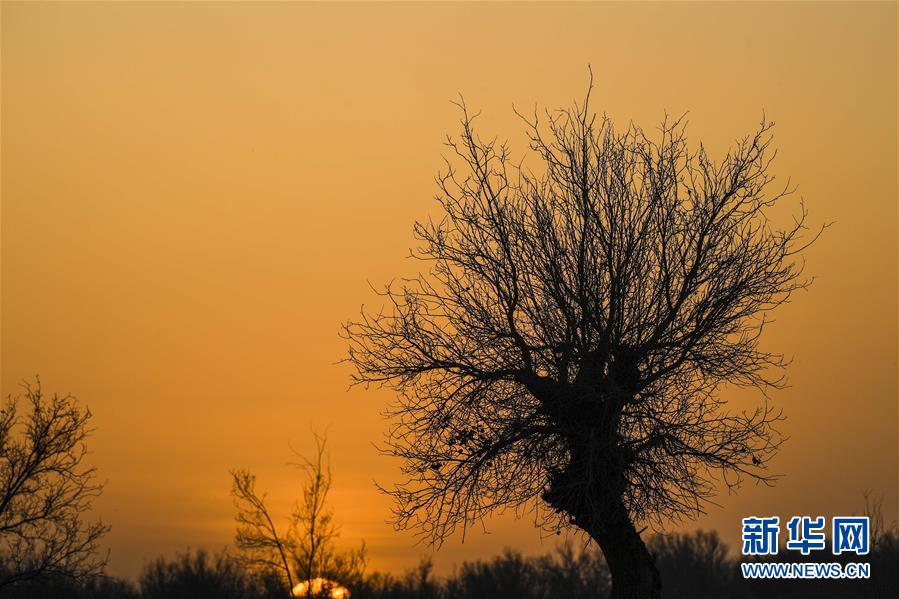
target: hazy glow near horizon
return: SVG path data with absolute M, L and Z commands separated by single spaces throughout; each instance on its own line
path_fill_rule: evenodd
M 365 539 L 373 570 L 411 567 L 427 549 L 386 524 L 391 503 L 371 483 L 396 481 L 397 465 L 370 446 L 381 438 L 389 391 L 349 389 L 338 325 L 375 299 L 367 285 L 418 272 L 407 256 L 413 220 L 431 214 L 444 134 L 457 128 L 456 93 L 484 112 L 478 123 L 485 136 L 509 137 L 515 153 L 524 149 L 512 104 L 559 106 L 584 93 L 588 63 L 595 73 L 594 106 L 622 124 L 632 120 L 649 131 L 664 113 L 690 111 L 690 137 L 717 154 L 756 125 L 763 110 L 776 122 L 777 175 L 798 185 L 814 221 L 836 223 L 806 255 L 816 284 L 776 314 L 765 344 L 796 358 L 789 372 L 792 387 L 774 396 L 788 418 L 783 430 L 791 437 L 772 468 L 786 475 L 775 488 L 748 486 L 687 527 L 717 528 L 733 544 L 746 514 L 825 515 L 860 512 L 865 488 L 884 494 L 888 519 L 897 513 L 896 5 L 892 3 L 512 4 L 389 3 L 2 3 L 2 393 L 15 393 L 21 380 L 40 373 L 45 389 L 74 393 L 94 410 L 97 429 L 89 449 L 108 486 L 95 507 L 111 525 L 112 573 L 134 575 L 151 557 L 190 547 L 221 548 L 234 538 L 228 469 L 250 466 L 278 515 L 286 515 L 300 490 L 288 443 L 303 451 L 311 449 L 310 427 L 329 428 L 334 484 L 332 502 L 346 545 Z M 530 553 L 551 548 L 527 519 L 506 514 L 469 533 L 464 545 L 454 538 L 435 557 L 438 573 L 466 558 L 485 557 L 509 545 Z

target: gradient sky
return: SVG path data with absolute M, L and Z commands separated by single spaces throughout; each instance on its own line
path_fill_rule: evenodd
M 372 485 L 396 480 L 396 464 L 373 449 L 386 427 L 379 414 L 391 397 L 387 391 L 350 390 L 338 325 L 374 299 L 368 285 L 415 272 L 416 265 L 405 259 L 413 221 L 434 210 L 434 172 L 440 166 L 442 135 L 455 130 L 458 114 L 450 102 L 462 91 L 470 105 L 484 110 L 481 129 L 523 146 L 511 105 L 565 104 L 584 92 L 588 63 L 596 73 L 595 105 L 623 125 L 631 119 L 650 129 L 664 113 L 690 111 L 691 135 L 716 153 L 757 124 L 763 109 L 776 123 L 777 174 L 796 183 L 816 222 L 836 223 L 806 255 L 816 284 L 775 315 L 765 346 L 794 356 L 790 388 L 774 396 L 789 418 L 783 429 L 791 437 L 772 467 L 786 476 L 774 489 L 749 485 L 686 527 L 717 528 L 733 544 L 743 515 L 836 515 L 860 511 L 865 488 L 883 494 L 888 517 L 897 518 L 897 4 L 345 4 L 219 3 L 165 4 L 3 3 L 2 11 L 2 393 L 17 393 L 19 383 L 39 372 L 47 391 L 73 392 L 96 413 L 91 457 L 109 483 L 95 508 L 113 527 L 111 572 L 133 576 L 148 558 L 192 547 L 222 548 L 234 536 L 228 470 L 245 466 L 255 470 L 277 513 L 286 513 L 299 491 L 296 474 L 284 465 L 293 447 L 311 449 L 310 428 L 329 429 L 335 485 L 332 500 L 345 545 L 366 539 L 374 568 L 402 570 L 426 550 L 386 524 L 390 503 Z M 438 570 L 512 546 L 531 552 L 552 548 L 527 521 L 502 516 L 461 543 L 451 539 L 436 557 Z

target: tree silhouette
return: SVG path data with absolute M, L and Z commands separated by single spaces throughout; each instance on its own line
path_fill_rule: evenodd
M 258 492 L 256 488 L 256 477 L 247 469 L 236 469 L 231 471 L 232 481 L 232 496 L 237 512 L 236 516 L 237 526 L 235 538 L 235 545 L 240 552 L 239 561 L 246 567 L 264 572 L 274 573 L 284 585 L 283 591 L 289 597 L 293 596 L 294 581 L 289 558 L 292 543 L 288 536 L 281 533 L 275 523 L 265 502 L 267 494 Z
M 92 500 L 102 492 L 102 485 L 96 481 L 96 469 L 84 464 L 91 412 L 78 406 L 72 395 L 45 397 L 38 379 L 34 384 L 25 384 L 25 411 L 21 410 L 20 398 L 10 396 L 0 411 L 0 589 L 12 584 L 39 578 L 66 577 L 80 582 L 102 573 L 107 556 L 99 553 L 99 542 L 110 528 L 101 522 L 85 522 L 84 515 L 91 510 Z
M 463 100 L 460 137 L 446 140 L 451 155 L 438 179 L 441 215 L 413 227 L 419 244 L 411 256 L 429 265 L 427 272 L 384 289 L 387 307 L 343 326 L 356 383 L 386 385 L 398 391 L 386 451 L 402 458 L 407 480 L 395 488 L 397 525 L 416 528 L 436 543 L 496 509 L 534 507 L 545 527 L 580 527 L 601 546 L 613 578 L 613 597 L 659 597 L 661 580 L 637 528 L 699 513 L 719 481 L 733 488 L 746 478 L 772 482 L 764 467 L 782 440 L 774 425 L 781 417 L 764 395 L 752 411 L 729 410 L 722 393 L 725 384 L 767 390 L 782 386 L 783 357 L 759 348 L 767 312 L 807 285 L 799 252 L 808 245 L 803 205 L 788 228 L 778 229 L 768 215 L 790 189 L 771 190 L 771 123 L 763 119 L 756 132 L 737 141 L 720 162 L 713 161 L 702 147 L 688 149 L 685 119 L 665 119 L 654 136 L 633 125 L 617 132 L 609 118 L 591 113 L 588 94 L 583 104 L 523 119 L 536 167 L 513 163 L 507 145 L 479 138 Z
M 312 458 L 301 457 L 301 461 L 294 464 L 306 472 L 306 481 L 304 486 L 302 500 L 297 505 L 292 516 L 292 529 L 295 533 L 296 545 L 294 552 L 298 579 L 307 582 L 307 588 L 311 588 L 311 580 L 325 575 L 325 570 L 333 555 L 333 541 L 338 535 L 338 529 L 333 518 L 333 513 L 326 504 L 332 483 L 331 467 L 326 458 L 326 438 L 315 434 L 316 450 Z
M 240 560 L 251 568 L 276 574 L 286 586 L 285 590 L 288 596 L 301 596 L 338 595 L 336 583 L 354 584 L 360 581 L 364 572 L 366 558 L 364 541 L 358 550 L 340 551 L 333 546 L 340 533 L 327 499 L 333 482 L 327 452 L 327 437 L 313 432 L 315 452 L 311 458 L 295 453 L 299 461 L 289 463 L 304 472 L 302 499 L 297 502 L 288 526 L 279 530 L 265 502 L 266 494 L 256 491 L 255 476 L 247 469 L 232 470 L 232 494 L 237 512 L 236 545 L 240 552 Z

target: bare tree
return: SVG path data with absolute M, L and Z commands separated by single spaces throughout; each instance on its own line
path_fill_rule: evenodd
M 311 459 L 300 456 L 301 461 L 295 464 L 306 472 L 306 484 L 304 485 L 302 503 L 297 503 L 292 519 L 297 542 L 295 552 L 299 577 L 307 582 L 321 575 L 322 566 L 328 559 L 333 539 L 337 536 L 338 530 L 333 521 L 333 513 L 325 504 L 332 484 L 330 465 L 325 458 L 326 439 L 316 434 L 315 438 L 316 446 L 315 456 Z
M 653 135 L 633 125 L 617 131 L 609 118 L 591 113 L 588 94 L 582 105 L 523 118 L 534 165 L 514 164 L 507 145 L 479 138 L 463 101 L 460 137 L 446 140 L 451 155 L 438 179 L 441 215 L 413 227 L 420 244 L 411 255 L 429 266 L 424 274 L 383 289 L 387 307 L 344 326 L 356 384 L 387 385 L 398 391 L 386 451 L 403 459 L 407 480 L 393 489 L 398 527 L 413 527 L 436 543 L 497 509 L 530 507 L 551 530 L 574 525 L 600 545 L 613 575 L 613 597 L 659 597 L 661 580 L 637 529 L 700 513 L 719 482 L 733 488 L 746 478 L 771 483 L 764 466 L 782 441 L 774 425 L 781 417 L 764 392 L 782 385 L 783 357 L 759 347 L 768 312 L 808 285 L 798 253 L 808 245 L 803 205 L 787 228 L 778 228 L 768 214 L 791 190 L 771 190 L 771 123 L 765 120 L 716 162 L 703 149 L 688 148 L 685 119 L 665 119 Z M 763 392 L 756 408 L 745 412 L 727 408 L 724 386 L 757 388 Z
M 280 534 L 265 504 L 265 495 L 255 491 L 255 478 L 248 470 L 232 470 L 232 491 L 238 511 L 236 545 L 241 551 L 245 562 L 261 569 L 278 572 L 289 587 L 289 596 L 294 596 L 295 589 L 304 589 L 304 595 L 311 596 L 330 592 L 336 581 L 349 585 L 361 579 L 365 564 L 365 545 L 354 551 L 338 551 L 333 544 L 339 533 L 339 528 L 334 522 L 333 512 L 328 505 L 328 497 L 332 484 L 332 476 L 326 450 L 327 437 L 314 433 L 315 453 L 311 459 L 295 452 L 299 461 L 290 463 L 304 472 L 302 499 L 296 504 L 285 534 Z
M 84 518 L 91 508 L 92 500 L 101 493 L 103 485 L 96 481 L 96 469 L 85 465 L 86 439 L 91 431 L 87 426 L 92 412 L 79 406 L 72 395 L 44 397 L 38 380 L 33 384 L 25 384 L 26 411 L 19 410 L 21 398 L 9 396 L 0 412 L 0 587 L 48 575 L 65 576 L 79 581 L 102 573 L 108 556 L 99 552 L 99 541 L 110 528 L 101 522 L 87 523 Z
M 265 502 L 266 494 L 257 492 L 255 475 L 244 469 L 232 470 L 232 493 L 237 511 L 236 520 L 238 524 L 235 543 L 240 552 L 240 559 L 247 566 L 264 571 L 277 573 L 286 585 L 286 595 L 291 598 L 294 585 L 289 559 L 291 540 L 279 534 Z
M 332 484 L 332 478 L 327 449 L 327 437 L 313 432 L 316 450 L 310 459 L 295 452 L 300 461 L 291 463 L 305 472 L 305 478 L 302 501 L 297 503 L 292 518 L 292 530 L 295 540 L 293 553 L 299 579 L 306 582 L 305 588 L 310 596 L 316 579 L 323 579 L 324 592 L 329 592 L 328 587 L 335 581 L 345 584 L 352 584 L 360 581 L 365 565 L 365 546 L 364 541 L 359 550 L 339 551 L 335 546 L 335 541 L 339 536 L 339 527 L 335 524 L 333 512 L 327 503 Z

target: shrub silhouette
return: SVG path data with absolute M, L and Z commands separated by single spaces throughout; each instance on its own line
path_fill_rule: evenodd
M 716 532 L 705 532 L 701 530 L 691 534 L 659 535 L 652 537 L 648 545 L 650 552 L 654 554 L 664 585 L 664 597 L 718 598 L 727 596 L 727 590 L 732 586 L 738 566 L 728 555 L 728 548 L 720 539 Z
M 199 599 L 207 597 L 215 597 L 219 599 L 262 599 L 268 597 L 266 581 L 259 575 L 249 573 L 243 569 L 225 551 L 212 556 L 204 550 L 193 552 L 189 550 L 170 560 L 160 557 L 146 566 L 139 579 L 140 597 L 147 599 Z

